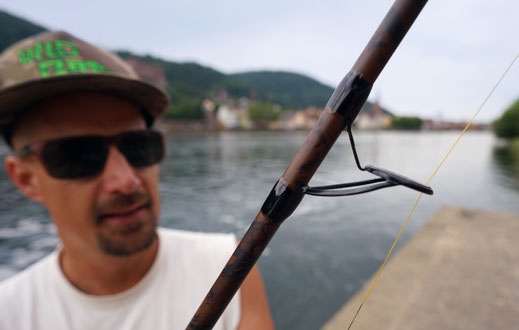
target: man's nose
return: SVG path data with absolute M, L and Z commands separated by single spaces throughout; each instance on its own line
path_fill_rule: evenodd
M 129 194 L 135 192 L 141 184 L 141 180 L 137 175 L 135 170 L 128 162 L 126 158 L 116 147 L 112 145 L 110 147 L 105 166 L 102 174 L 103 176 L 103 187 L 106 192 L 110 194 L 118 194 L 116 193 Z

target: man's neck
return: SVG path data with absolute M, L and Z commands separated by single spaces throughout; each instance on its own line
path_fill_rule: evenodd
M 78 258 L 72 251 L 69 251 L 64 247 L 61 251 L 59 258 L 59 264 L 66 278 L 78 289 L 88 294 L 95 295 L 109 295 L 119 293 L 129 289 L 138 283 L 148 272 L 156 259 L 158 251 L 159 241 L 158 236 L 149 248 L 131 256 L 119 257 L 104 255 L 91 258 L 83 256 Z

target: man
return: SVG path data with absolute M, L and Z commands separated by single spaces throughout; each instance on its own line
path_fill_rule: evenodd
M 157 228 L 160 205 L 158 189 L 158 164 L 164 156 L 164 141 L 161 134 L 152 128 L 153 121 L 167 108 L 168 99 L 162 90 L 140 80 L 130 67 L 116 56 L 63 32 L 47 32 L 14 44 L 0 56 L 0 130 L 15 153 L 5 160 L 7 172 L 18 189 L 31 199 L 44 205 L 52 218 L 62 244 L 52 255 L 0 284 L 0 329 L 184 329 L 193 314 L 234 249 L 236 242 L 232 235 L 195 233 Z M 250 274 L 214 329 L 271 329 L 272 323 L 259 271 L 255 268 Z

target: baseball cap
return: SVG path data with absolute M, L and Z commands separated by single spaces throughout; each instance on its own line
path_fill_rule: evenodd
M 19 116 L 31 106 L 48 97 L 78 91 L 107 93 L 127 99 L 140 109 L 149 126 L 152 122 L 165 111 L 169 103 L 169 96 L 160 88 L 150 83 L 141 80 L 131 66 L 116 55 L 75 37 L 64 31 L 50 31 L 41 33 L 18 42 L 6 49 L 0 56 L 0 130 L 9 144 L 12 125 Z

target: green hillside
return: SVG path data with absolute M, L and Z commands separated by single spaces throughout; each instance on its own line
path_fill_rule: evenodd
M 172 105 L 166 114 L 166 118 L 177 119 L 198 119 L 203 118 L 203 113 L 201 109 L 201 104 L 204 98 L 212 97 L 220 91 L 224 90 L 234 97 L 247 96 L 249 92 L 249 88 L 237 82 L 228 76 L 211 68 L 193 62 L 183 63 L 173 62 L 150 56 L 141 56 L 125 51 L 119 51 L 118 54 L 125 60 L 134 59 L 160 67 L 166 79 L 167 83 L 165 87 L 172 100 Z
M 199 107 L 203 98 L 215 96 L 219 91 L 224 90 L 233 97 L 247 96 L 259 101 L 277 104 L 286 109 L 296 109 L 305 108 L 310 106 L 323 107 L 333 92 L 332 88 L 306 76 L 297 73 L 268 71 L 248 72 L 227 75 L 211 68 L 194 63 L 182 63 L 167 61 L 150 56 L 141 56 L 125 51 L 121 51 L 117 53 L 125 59 L 136 59 L 144 63 L 150 63 L 159 66 L 163 71 L 167 81 L 166 89 L 172 98 L 173 106 L 169 114 L 169 118 L 192 118 L 203 117 Z M 188 108 L 193 108 L 189 111 L 185 112 Z
M 131 58 L 146 62 L 161 65 L 168 82 L 168 91 L 175 100 L 187 97 L 210 97 L 220 90 L 225 90 L 234 97 L 251 96 L 261 101 L 278 104 L 285 108 L 296 109 L 312 106 L 324 106 L 333 92 L 332 88 L 304 75 L 289 72 L 265 71 L 247 72 L 227 75 L 211 68 L 194 63 L 184 63 L 172 62 L 149 56 L 141 56 L 124 51 L 117 53 L 126 60 Z
M 118 54 L 124 59 L 137 59 L 141 61 L 158 65 L 162 68 L 168 84 L 168 90 L 175 99 L 186 96 L 207 97 L 222 89 L 226 90 L 231 94 L 237 96 L 245 96 L 249 92 L 247 88 L 230 77 L 209 67 L 204 66 L 192 62 L 182 63 L 167 61 L 151 56 L 141 56 L 125 51 L 119 51 Z
M 266 71 L 245 72 L 228 75 L 208 67 L 195 63 L 183 63 L 168 61 L 150 56 L 142 56 L 119 50 L 118 54 L 125 59 L 134 59 L 141 63 L 150 64 L 155 71 L 155 75 L 160 77 L 165 88 L 172 98 L 172 106 L 167 113 L 167 117 L 179 119 L 195 119 L 203 116 L 200 106 L 203 99 L 217 95 L 222 91 L 226 91 L 231 97 L 238 97 L 247 96 L 257 101 L 279 105 L 284 109 L 299 109 L 311 106 L 324 107 L 328 99 L 333 92 L 333 88 L 304 75 L 290 72 Z M 44 31 L 44 28 L 0 10 L 0 51 L 15 42 L 31 35 Z M 372 108 L 368 102 L 366 109 Z
M 0 52 L 15 42 L 30 36 L 41 32 L 47 30 L 42 27 L 29 22 L 25 20 L 12 15 L 4 11 L 0 10 Z
M 327 101 L 333 92 L 332 88 L 304 75 L 289 72 L 267 71 L 259 71 L 255 72 L 247 72 L 229 75 L 238 82 L 254 90 L 263 101 L 279 104 L 287 108 L 297 109 L 312 106 L 324 107 Z

